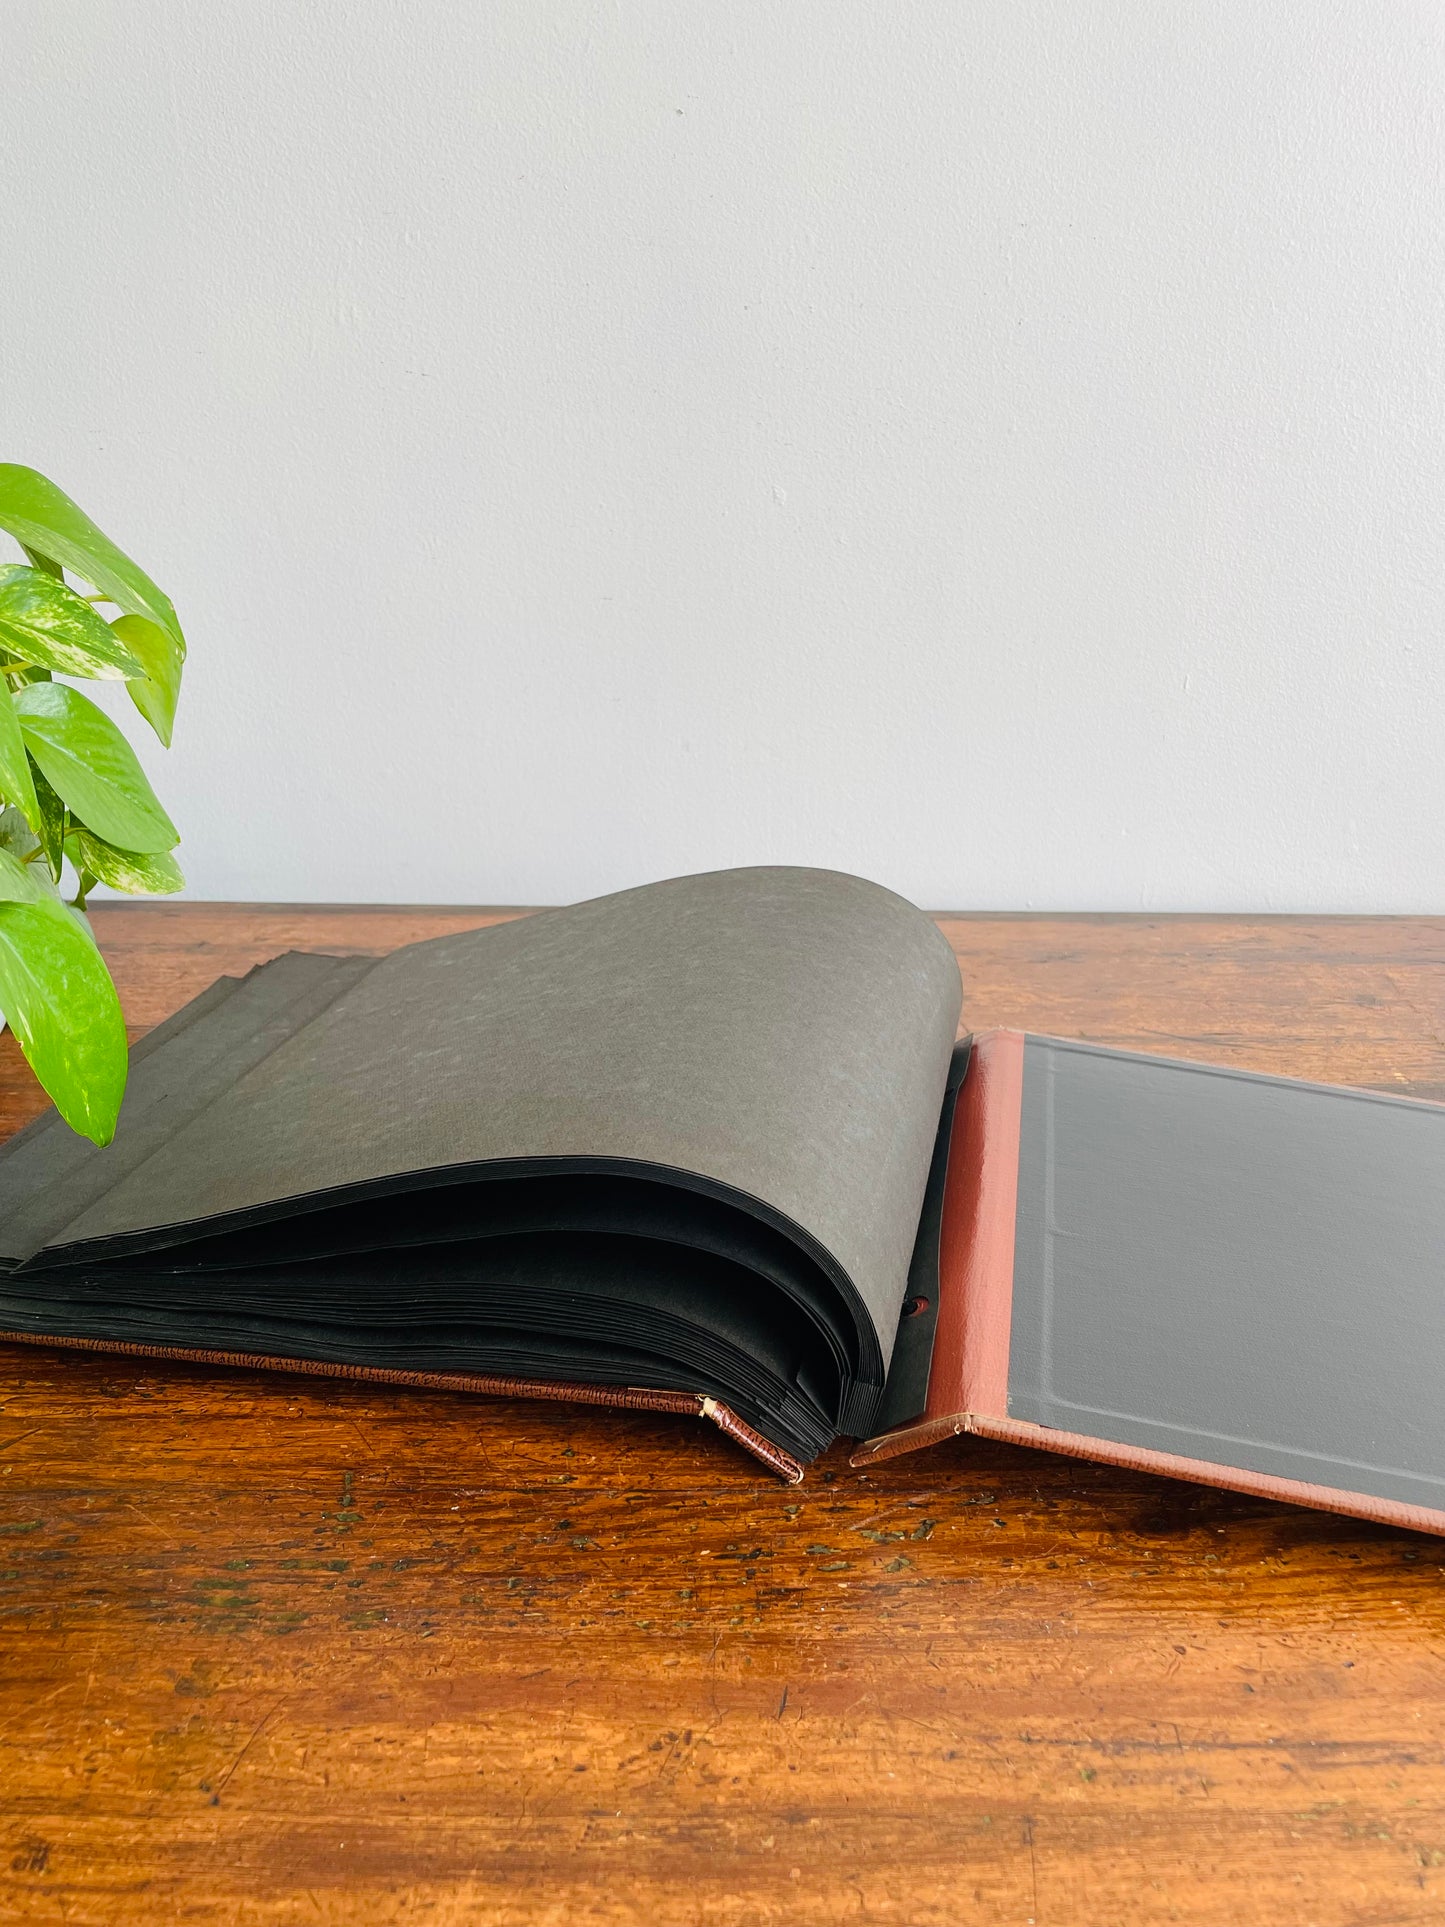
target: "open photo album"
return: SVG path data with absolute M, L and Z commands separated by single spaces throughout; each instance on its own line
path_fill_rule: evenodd
M 116 1140 L 101 1151 L 47 1113 L 0 1149 L 0 1333 L 8 1339 L 700 1415 L 790 1481 L 840 1437 L 863 1466 L 970 1432 L 1445 1532 L 1445 1107 L 1001 1030 L 961 1037 L 959 968 L 935 921 L 879 885 L 827 871 L 758 867 L 681 878 L 364 958 L 291 954 L 209 989 L 136 1045 Z

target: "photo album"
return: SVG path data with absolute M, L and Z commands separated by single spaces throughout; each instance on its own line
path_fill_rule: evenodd
M 293 953 L 210 988 L 136 1045 L 116 1139 L 102 1151 L 47 1113 L 0 1149 L 0 1335 L 13 1340 L 701 1416 L 790 1482 L 840 1437 L 862 1467 L 969 1433 L 1445 1533 L 1445 1106 L 1007 1031 L 958 1036 L 963 993 L 955 956 L 933 920 L 881 886 L 833 872 L 779 866 L 684 877 L 366 958 Z

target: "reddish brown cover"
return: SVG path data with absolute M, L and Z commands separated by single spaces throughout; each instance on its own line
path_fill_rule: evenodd
M 527 1380 L 497 1375 L 392 1370 L 349 1364 L 212 1350 L 151 1346 L 124 1341 L 0 1331 L 0 1341 L 206 1364 L 340 1378 L 516 1398 L 532 1398 L 703 1417 L 790 1484 L 802 1481 L 804 1466 L 764 1438 L 719 1401 L 703 1394 L 629 1387 L 619 1388 L 568 1382 Z
M 1428 1508 L 1051 1428 L 1008 1416 L 1008 1379 L 1025 1033 L 997 1029 L 975 1036 L 950 1147 L 940 1242 L 939 1314 L 925 1406 L 920 1414 L 857 1446 L 849 1462 L 860 1467 L 933 1445 L 949 1437 L 971 1434 L 1308 1506 L 1445 1536 L 1445 1510 Z

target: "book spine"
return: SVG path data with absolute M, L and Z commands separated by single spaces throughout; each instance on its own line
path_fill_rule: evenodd
M 519 1399 L 528 1398 L 706 1418 L 723 1433 L 791 1485 L 805 1476 L 802 1464 L 762 1436 L 719 1401 L 700 1393 L 513 1378 L 507 1376 L 391 1369 L 329 1361 L 191 1348 L 156 1346 L 136 1342 L 28 1332 L 0 1331 L 0 1342 L 227 1367 L 236 1367 Z
M 849 1463 L 863 1465 L 923 1447 L 964 1428 L 956 1421 L 973 1412 L 1006 1416 L 1023 1070 L 1024 1033 L 1000 1028 L 974 1037 L 967 1074 L 960 1092 L 949 1154 L 939 1246 L 939 1307 L 924 1411 L 857 1447 Z

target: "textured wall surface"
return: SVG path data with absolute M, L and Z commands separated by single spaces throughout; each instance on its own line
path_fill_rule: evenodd
M 171 590 L 193 643 L 175 750 L 148 752 L 198 896 L 542 902 L 735 861 L 815 862 L 865 872 L 933 906 L 1422 910 L 1440 904 L 1445 814 L 1445 447 L 1441 419 L 1445 24 L 1429 4 L 1069 0 L 1069 4 L 731 0 L 720 8 L 358 0 L 312 5 L 19 0 L 5 15 L 1 455 L 46 469 Z

